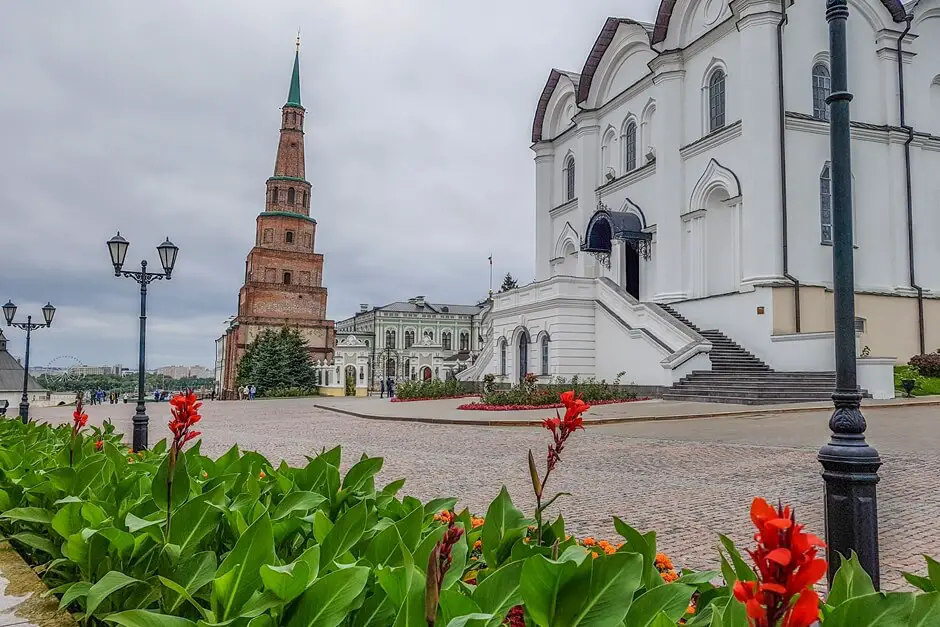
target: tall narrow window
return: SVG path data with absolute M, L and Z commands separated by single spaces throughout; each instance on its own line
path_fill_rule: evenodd
M 575 168 L 576 168 L 574 156 L 570 156 L 566 161 L 565 167 L 566 179 L 566 200 L 571 200 L 575 198 Z
M 271 200 L 272 204 L 278 204 L 279 198 L 279 190 L 277 186 L 272 187 L 272 196 Z
M 501 376 L 505 376 L 507 373 L 507 346 L 505 340 L 500 340 L 500 355 L 499 359 L 500 373 Z
M 286 231 L 285 236 L 285 242 L 289 244 L 293 244 L 294 242 L 294 232 L 292 231 Z
M 724 71 L 720 68 L 714 70 L 709 79 L 708 88 L 709 116 L 709 132 L 713 132 L 725 126 L 725 115 L 726 77 Z
M 287 193 L 287 204 L 293 205 L 295 202 L 295 190 L 293 187 L 289 187 Z
M 446 351 L 451 351 L 451 333 L 448 331 L 444 331 L 441 336 L 442 349 Z
M 630 122 L 627 127 L 625 135 L 624 148 L 624 172 L 630 172 L 636 168 L 637 138 L 637 126 L 635 122 Z
M 413 346 L 415 338 L 415 332 L 412 330 L 406 330 L 404 338 L 405 343 L 404 347 L 409 348 Z
M 541 349 L 541 374 L 547 376 L 549 373 L 549 339 L 547 335 L 542 337 L 540 349 Z
M 386 348 L 390 348 L 394 349 L 397 348 L 396 343 L 396 330 L 387 330 L 385 337 L 385 344 Z
M 832 208 L 831 185 L 831 174 L 830 165 L 827 161 L 819 177 L 820 218 L 821 234 L 821 243 L 826 244 L 832 244 Z
M 307 192 L 303 190 L 302 195 L 302 206 L 306 208 L 307 206 Z
M 817 63 L 812 70 L 813 115 L 815 119 L 829 121 L 829 109 L 826 101 L 831 92 L 831 81 L 829 69 L 824 63 Z
M 292 280 L 292 277 L 291 272 L 287 271 L 286 270 L 283 274 L 283 283 L 286 285 L 290 285 Z
M 460 351 L 469 351 L 469 334 L 465 333 L 460 333 Z

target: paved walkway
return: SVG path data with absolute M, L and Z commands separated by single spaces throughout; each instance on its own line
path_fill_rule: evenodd
M 657 529 L 659 545 L 681 566 L 700 569 L 716 567 L 717 532 L 727 533 L 744 547 L 752 541 L 747 508 L 756 495 L 793 504 L 800 522 L 822 535 L 822 484 L 815 452 L 827 439 L 828 409 L 781 414 L 630 423 L 590 427 L 574 435 L 546 490 L 571 492 L 552 507 L 549 514 L 562 514 L 574 534 L 615 539 L 611 517 L 616 514 L 642 530 Z M 206 402 L 203 411 L 203 452 L 218 456 L 236 441 L 244 449 L 258 450 L 275 463 L 282 458 L 295 465 L 322 448 L 343 444 L 347 466 L 364 452 L 386 457 L 380 483 L 407 476 L 404 492 L 425 500 L 442 495 L 459 495 L 462 505 L 482 514 L 503 483 L 524 511 L 534 508 L 525 457 L 530 447 L 541 459 L 548 444 L 547 432 L 536 428 L 498 428 L 468 425 L 415 424 L 360 419 L 313 406 L 324 399 L 287 399 L 249 402 Z M 899 570 L 925 571 L 921 554 L 940 556 L 940 491 L 936 490 L 940 469 L 940 410 L 935 406 L 868 408 L 870 442 L 880 450 L 883 460 L 879 497 L 883 582 L 888 589 L 904 586 Z M 111 415 L 118 429 L 129 434 L 134 404 L 89 407 L 89 414 L 95 424 Z M 151 442 L 164 437 L 170 409 L 164 404 L 147 404 L 152 417 Z M 68 421 L 71 408 L 35 409 L 38 419 Z M 385 402 L 383 406 L 425 413 L 430 404 Z M 640 411 L 641 403 L 597 408 Z M 346 402 L 381 404 L 367 399 L 337 399 Z M 646 403 L 651 408 L 667 404 Z

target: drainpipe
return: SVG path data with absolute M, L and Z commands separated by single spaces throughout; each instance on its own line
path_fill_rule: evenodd
M 923 288 L 916 283 L 912 190 L 911 156 L 910 145 L 914 138 L 914 128 L 906 124 L 906 115 L 902 46 L 903 39 L 910 32 L 912 23 L 912 15 L 908 14 L 906 18 L 906 27 L 902 34 L 898 37 L 896 47 L 899 95 L 899 119 L 901 128 L 907 132 L 908 136 L 904 144 L 904 154 L 906 185 L 906 203 L 908 236 L 909 276 L 910 285 L 917 293 L 919 345 L 920 354 L 925 354 L 925 322 L 924 313 Z
M 782 250 L 783 276 L 793 284 L 794 290 L 794 311 L 795 333 L 801 333 L 800 281 L 789 272 L 788 237 L 788 210 L 786 146 L 785 131 L 784 62 L 783 35 L 784 28 L 787 22 L 787 5 L 789 0 L 781 0 L 781 18 L 777 25 L 777 59 L 779 146 L 781 190 L 780 194 L 782 225 Z

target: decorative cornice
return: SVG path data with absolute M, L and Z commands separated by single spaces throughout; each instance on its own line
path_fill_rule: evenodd
M 564 214 L 571 210 L 576 209 L 578 200 L 576 197 L 550 209 L 549 212 L 552 217 L 556 217 Z
M 717 146 L 741 136 L 743 131 L 743 125 L 741 120 L 737 120 L 731 124 L 710 133 L 680 148 L 679 151 L 681 159 L 688 159 L 703 153 Z
M 655 174 L 656 170 L 656 161 L 655 159 L 607 183 L 596 188 L 595 192 L 598 198 L 613 193 Z
M 286 176 L 276 175 L 268 178 L 266 182 L 275 181 L 288 181 L 301 183 L 305 184 L 309 186 L 311 185 L 308 181 L 303 178 L 299 177 Z
M 284 217 L 295 218 L 315 224 L 317 223 L 314 218 L 297 213 L 284 211 L 265 211 L 258 214 L 258 219 L 265 217 Z

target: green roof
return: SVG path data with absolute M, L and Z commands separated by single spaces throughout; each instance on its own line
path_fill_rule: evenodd
M 315 224 L 318 222 L 313 218 L 299 213 L 284 211 L 266 211 L 260 213 L 259 217 L 277 216 L 295 218 Z
M 299 49 L 295 54 L 295 56 L 288 98 L 285 106 L 291 106 L 302 107 L 301 100 L 300 81 L 299 58 Z

